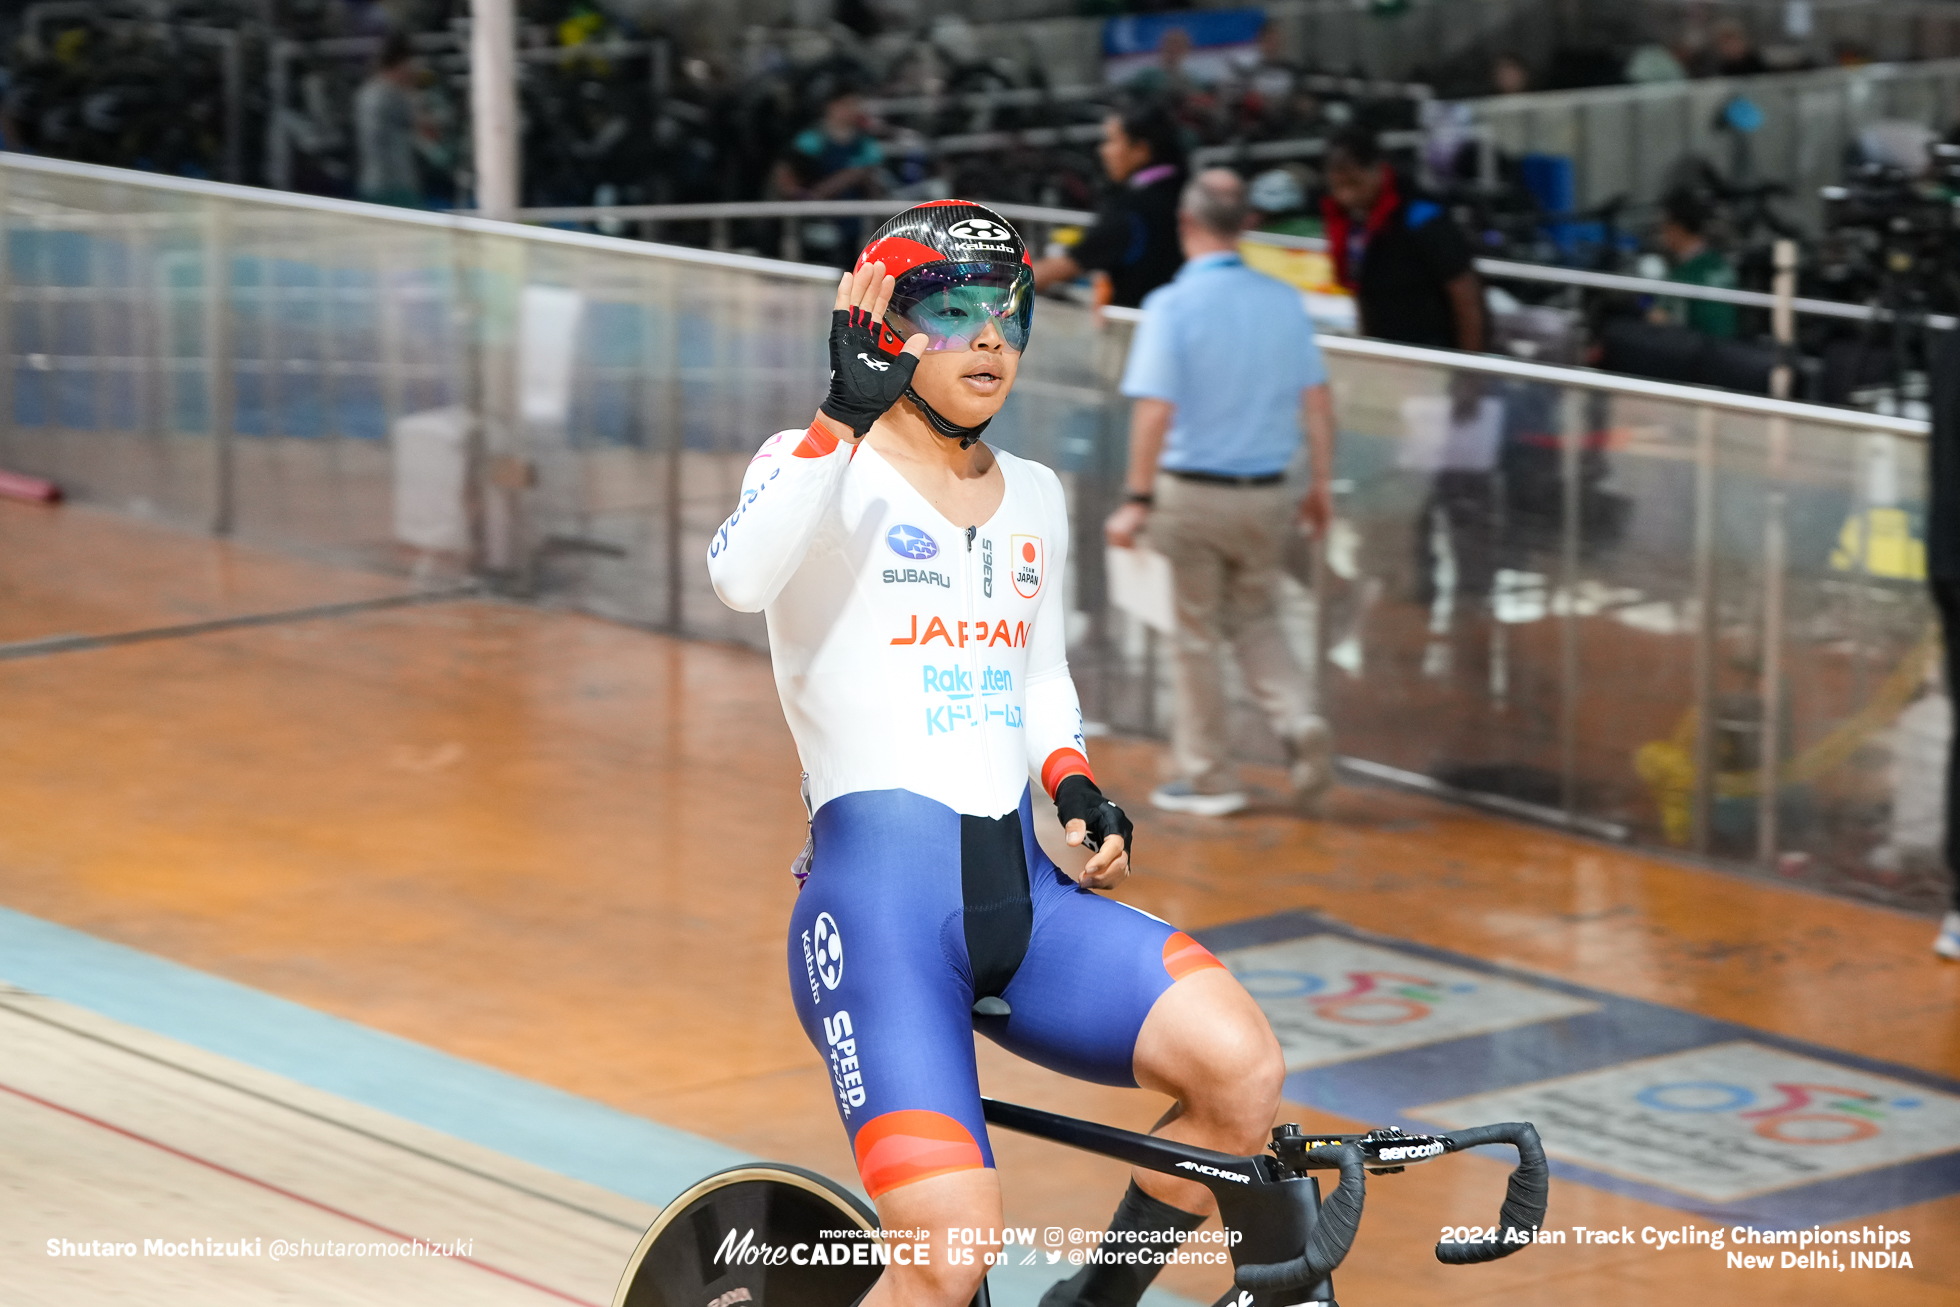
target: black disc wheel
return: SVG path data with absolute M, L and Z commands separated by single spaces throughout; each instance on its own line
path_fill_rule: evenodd
M 705 1178 L 668 1204 L 653 1222 L 636 1249 L 612 1302 L 618 1307 L 851 1307 L 875 1282 L 882 1268 L 873 1258 L 884 1252 L 869 1232 L 877 1229 L 877 1214 L 853 1194 L 818 1174 L 784 1164 L 756 1164 L 731 1168 Z

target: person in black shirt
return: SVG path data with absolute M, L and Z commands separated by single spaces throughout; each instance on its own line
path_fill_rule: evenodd
M 1109 116 L 1099 154 L 1112 186 L 1095 224 L 1068 253 L 1039 259 L 1033 267 L 1036 290 L 1075 280 L 1090 270 L 1104 272 L 1110 281 L 1110 302 L 1121 307 L 1139 307 L 1144 295 L 1173 279 L 1183 261 L 1178 235 L 1177 208 L 1184 180 L 1184 154 L 1180 130 L 1171 115 L 1159 106 L 1144 106 Z
M 1950 700 L 1960 701 L 1960 330 L 1929 333 L 1929 373 L 1932 383 L 1932 417 L 1928 467 L 1929 507 L 1926 540 L 1927 573 L 1944 637 L 1945 687 Z M 1942 957 L 1960 961 L 1960 730 L 1956 730 L 1950 744 L 1946 781 L 1944 856 L 1955 881 L 1952 899 L 1933 948 Z
M 1322 204 L 1329 250 L 1338 280 L 1356 296 L 1361 334 L 1410 344 L 1481 352 L 1486 340 L 1481 286 L 1468 240 L 1440 203 L 1410 193 L 1384 160 L 1373 133 L 1348 128 L 1331 139 L 1326 156 L 1327 197 Z
M 1440 204 L 1410 192 L 1387 164 L 1371 131 L 1346 129 L 1332 137 L 1326 156 L 1325 234 L 1338 281 L 1354 294 L 1362 334 L 1411 345 L 1481 352 L 1486 340 L 1482 295 L 1468 240 Z M 1488 699 L 1489 661 L 1493 615 L 1490 604 L 1496 570 L 1499 515 L 1494 453 L 1436 466 L 1428 494 L 1412 525 L 1419 603 L 1431 605 L 1441 587 L 1451 586 L 1448 629 L 1433 629 L 1424 660 L 1425 675 L 1447 675 L 1456 680 L 1458 701 L 1467 706 Z M 1453 422 L 1460 426 L 1479 420 L 1486 398 L 1478 373 L 1452 369 L 1447 378 Z M 1462 729 L 1474 734 L 1486 728 L 1479 715 L 1462 716 Z M 1439 526 L 1448 534 L 1448 563 L 1435 545 Z

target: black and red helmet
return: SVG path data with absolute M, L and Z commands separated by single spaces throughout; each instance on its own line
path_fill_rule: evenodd
M 892 217 L 876 231 L 858 259 L 857 268 L 871 262 L 883 261 L 889 274 L 897 276 L 933 262 L 1032 264 L 1020 234 L 999 214 L 980 204 L 960 199 L 923 202 Z
M 965 349 L 992 323 L 1008 346 L 1018 351 L 1025 346 L 1030 329 L 1034 295 L 1031 258 L 1019 233 L 1001 216 L 983 205 L 959 199 L 921 203 L 893 217 L 879 228 L 860 255 L 856 267 L 879 261 L 897 279 L 886 320 L 901 338 L 920 333 L 928 335 L 928 349 Z

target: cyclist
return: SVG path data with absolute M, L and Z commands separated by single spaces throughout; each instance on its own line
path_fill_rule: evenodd
M 1260 1151 L 1277 1105 L 1284 1064 L 1259 1007 L 1206 949 L 1161 920 L 1094 893 L 1119 886 L 1130 873 L 1132 823 L 1097 787 L 1083 744 L 1078 699 L 1066 666 L 1064 580 L 1070 543 L 1063 488 L 1054 472 L 978 441 L 1012 388 L 1032 324 L 1032 274 L 1022 239 L 993 211 L 961 200 L 918 205 L 881 226 L 837 288 L 830 332 L 831 387 L 808 429 L 772 435 L 748 466 L 738 504 L 708 547 L 716 593 L 734 609 L 765 612 L 778 691 L 801 757 L 812 826 L 787 948 L 792 995 L 806 1033 L 824 1060 L 861 1177 L 885 1227 L 934 1231 L 926 1266 L 891 1265 L 866 1300 L 867 1307 L 964 1306 L 976 1292 L 986 1259 L 953 1263 L 948 1229 L 999 1229 L 1002 1202 L 978 1094 L 975 1030 L 1027 1059 L 1085 1080 L 1154 1089 L 1176 1100 L 1158 1126 L 1163 1136 L 1240 1155 Z M 1215 1208 L 1201 1184 L 1138 1171 L 1113 1220 L 1123 1232 L 1192 1230 Z M 1156 1267 L 1101 1264 L 1050 1290 L 1046 1306 L 1135 1304 Z M 1059 871 L 1034 840 L 1031 774 L 1055 804 L 1069 843 L 1092 850 L 1079 882 Z

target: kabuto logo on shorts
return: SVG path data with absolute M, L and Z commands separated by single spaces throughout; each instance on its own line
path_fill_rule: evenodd
M 841 982 L 843 967 L 843 948 L 837 924 L 828 912 L 819 915 L 815 922 L 813 943 L 815 964 L 818 976 L 826 989 L 835 990 Z
M 803 952 L 810 994 L 812 1003 L 820 1005 L 822 1000 L 822 991 L 819 984 L 815 962 L 815 955 L 811 931 L 805 930 L 802 934 Z

